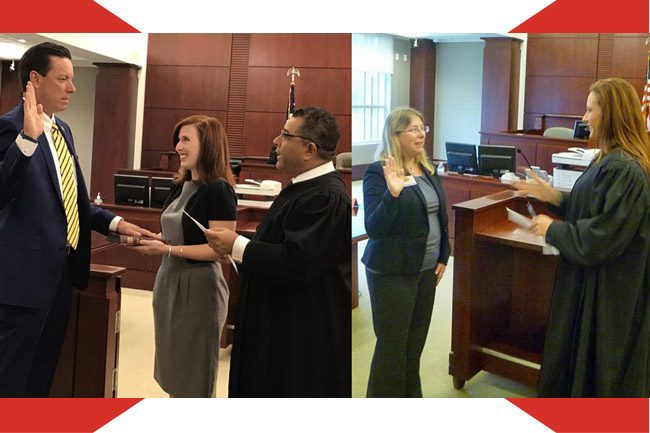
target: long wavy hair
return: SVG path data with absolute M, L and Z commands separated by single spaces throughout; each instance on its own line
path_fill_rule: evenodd
M 174 182 L 179 184 L 188 180 L 192 180 L 205 185 L 212 183 L 219 179 L 223 179 L 229 184 L 234 187 L 235 183 L 234 176 L 231 170 L 227 136 L 223 127 L 219 121 L 215 118 L 203 115 L 193 115 L 182 120 L 175 126 L 173 134 L 173 145 L 175 147 L 179 139 L 180 129 L 184 126 L 189 125 L 193 125 L 197 128 L 200 147 L 199 155 L 197 163 L 197 171 L 199 174 L 199 179 L 192 179 L 191 172 L 181 166 L 174 177 Z
M 375 153 L 376 160 L 385 160 L 389 154 L 389 149 L 396 162 L 397 170 L 404 169 L 404 158 L 398 134 L 406 129 L 413 119 L 417 118 L 424 122 L 422 114 L 418 111 L 409 107 L 401 107 L 393 110 L 386 118 L 383 131 L 383 138 Z M 435 174 L 435 170 L 429 161 L 425 151 L 416 158 L 416 161 L 428 170 L 431 174 Z M 404 173 L 409 174 L 407 168 Z
M 635 89 L 628 81 L 618 78 L 609 78 L 597 81 L 590 86 L 589 90 L 594 96 L 601 109 L 600 125 L 594 132 L 594 139 L 601 151 L 598 156 L 598 160 L 615 150 L 619 149 L 637 160 L 646 173 L 650 176 L 650 142 L 644 119 L 642 115 L 640 99 Z

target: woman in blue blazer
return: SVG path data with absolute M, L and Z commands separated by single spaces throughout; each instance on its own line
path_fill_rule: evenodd
M 422 397 L 419 370 L 420 359 L 428 332 L 433 306 L 436 286 L 443 276 L 450 253 L 445 199 L 441 183 L 426 155 L 424 145 L 428 127 L 423 125 L 423 116 L 412 108 L 398 108 L 389 114 L 385 122 L 383 140 L 377 151 L 378 162 L 371 164 L 364 174 L 363 187 L 365 214 L 365 225 L 369 238 L 362 260 L 365 265 L 373 316 L 373 325 L 377 340 L 373 357 L 367 392 L 367 397 Z

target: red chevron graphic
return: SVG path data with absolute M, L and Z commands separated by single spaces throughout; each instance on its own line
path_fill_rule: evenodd
M 642 432 L 647 433 L 649 429 L 650 404 L 648 399 L 581 399 L 527 399 L 507 399 L 512 403 L 557 433 L 603 433 L 622 432 L 633 433 Z
M 587 2 L 580 0 L 557 0 L 512 30 L 512 32 L 567 32 L 571 33 L 580 32 L 598 32 L 602 33 L 621 32 L 627 33 L 632 32 L 649 32 L 649 7 L 648 0 L 618 0 L 614 3 L 608 0 L 594 0 Z
M 31 0 L 28 4 L 18 1 L 10 1 L 3 4 L 3 16 L 12 18 L 3 20 L 2 31 L 6 33 L 43 33 L 72 32 L 81 33 L 85 32 L 106 33 L 133 33 L 139 31 L 103 7 L 91 0 L 69 0 L 65 2 L 55 2 L 44 0 Z
M 53 433 L 66 432 L 74 433 L 79 432 L 93 432 L 100 428 L 116 417 L 137 404 L 142 399 L 99 399 L 0 399 L 0 406 L 2 415 L 0 419 L 0 432 L 49 432 Z

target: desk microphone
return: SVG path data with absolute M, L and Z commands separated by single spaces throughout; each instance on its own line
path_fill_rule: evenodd
M 528 159 L 521 149 L 517 148 L 516 147 L 516 152 L 520 154 L 522 156 L 529 167 L 532 171 L 532 166 L 529 161 Z

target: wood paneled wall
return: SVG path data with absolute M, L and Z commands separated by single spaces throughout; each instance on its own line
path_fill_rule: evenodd
M 91 197 L 95 197 L 97 192 L 101 192 L 104 200 L 110 203 L 114 201 L 114 175 L 118 169 L 133 166 L 134 143 L 135 139 L 138 77 L 139 67 L 128 64 L 104 63 L 96 63 L 97 69 L 93 134 L 92 169 L 89 191 Z
M 541 114 L 563 114 L 580 115 L 584 114 L 589 85 L 600 78 L 619 77 L 629 80 L 641 96 L 646 76 L 648 46 L 644 45 L 648 34 L 595 34 L 530 34 L 528 40 L 525 99 L 524 128 L 539 128 Z M 573 121 L 558 119 L 547 119 L 547 126 L 573 126 Z
M 482 38 L 485 42 L 483 61 L 482 107 L 481 114 L 481 132 L 510 130 L 516 128 L 519 94 L 519 88 L 521 40 L 512 38 Z
M 151 34 L 149 38 L 143 134 L 142 168 L 158 166 L 159 152 L 172 150 L 171 134 L 174 124 L 188 115 L 200 113 L 217 117 L 226 127 L 232 156 L 268 156 L 273 141 L 284 124 L 288 99 L 289 79 L 285 74 L 292 65 L 300 70 L 301 76 L 296 78 L 296 106 L 321 106 L 335 115 L 341 131 L 338 152 L 351 151 L 351 39 L 349 34 Z
M 410 87 L 409 98 L 410 102 L 410 106 L 421 112 L 424 118 L 425 125 L 430 125 L 433 129 L 435 123 L 434 118 L 435 85 L 436 57 L 435 43 L 427 39 L 423 39 L 419 41 L 419 47 L 411 47 Z M 433 143 L 434 131 L 432 130 L 426 135 L 425 147 L 428 155 L 433 155 Z

